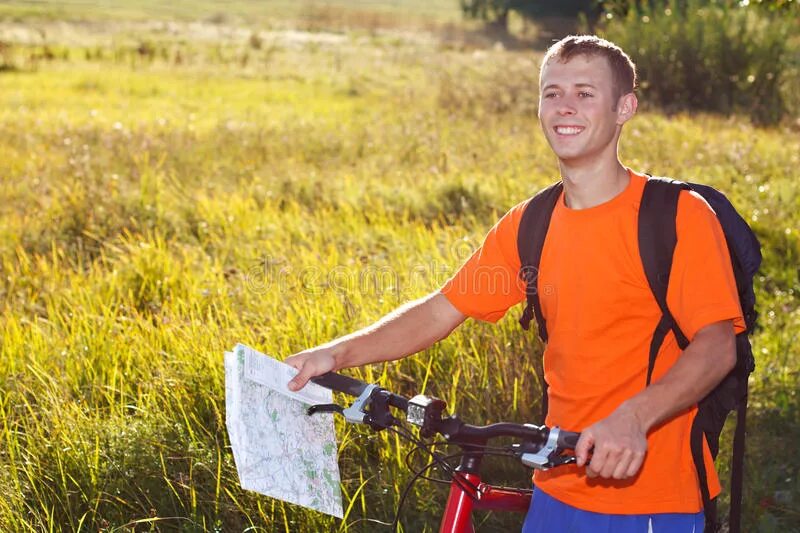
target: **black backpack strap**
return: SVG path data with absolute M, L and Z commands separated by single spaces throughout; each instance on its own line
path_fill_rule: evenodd
M 717 533 L 719 530 L 719 524 L 717 518 L 717 514 L 716 499 L 712 500 L 710 494 L 705 466 L 703 459 L 704 455 L 703 448 L 704 434 L 702 428 L 699 424 L 693 424 L 690 431 L 690 448 L 698 478 L 698 482 L 703 503 L 703 508 L 705 519 L 705 531 L 708 533 Z
M 647 379 L 647 385 L 651 382 L 652 374 L 658 352 L 667 333 L 672 330 L 682 350 L 688 346 L 688 340 L 678 326 L 667 305 L 667 291 L 674 252 L 677 241 L 676 221 L 678 200 L 681 190 L 689 188 L 685 183 L 665 178 L 648 177 L 643 193 L 638 216 L 638 240 L 640 256 L 648 283 L 663 315 L 654 332 L 650 346 Z
M 543 343 L 547 343 L 548 337 L 545 320 L 542 313 L 538 292 L 538 278 L 540 262 L 545 239 L 548 231 L 553 211 L 563 189 L 563 184 L 559 182 L 535 194 L 525 208 L 520 223 L 517 243 L 521 266 L 519 276 L 526 284 L 526 305 L 519 322 L 523 329 L 528 330 L 532 319 L 536 319 L 539 337 Z M 539 376 L 542 386 L 541 419 L 543 424 L 548 410 L 548 387 L 543 375 Z
M 733 449 L 731 463 L 731 478 L 729 520 L 729 533 L 739 533 L 741 530 L 741 513 L 743 486 L 744 454 L 747 400 L 746 395 L 737 408 L 737 420 L 733 444 Z
M 644 188 L 638 216 L 638 233 L 639 251 L 648 283 L 662 313 L 653 335 L 650 347 L 647 380 L 647 385 L 650 384 L 657 355 L 667 333 L 672 330 L 681 349 L 685 349 L 689 343 L 669 310 L 667 303 L 667 292 L 677 238 L 676 222 L 678 201 L 681 190 L 691 190 L 688 184 L 666 178 L 658 178 L 649 176 Z M 720 527 L 717 518 L 716 500 L 711 500 L 704 459 L 703 447 L 704 435 L 703 426 L 697 418 L 692 426 L 690 434 L 690 449 L 696 470 L 703 503 L 706 527 L 706 532 L 716 533 Z
M 539 192 L 530 200 L 523 213 L 520 223 L 517 242 L 521 266 L 519 276 L 526 284 L 526 294 L 527 302 L 522 316 L 519 321 L 524 330 L 529 330 L 531 319 L 535 317 L 537 323 L 539 336 L 545 344 L 548 337 L 545 321 L 541 309 L 538 293 L 538 275 L 542 251 L 553 211 L 563 189 L 563 184 L 559 182 Z
M 761 246 L 756 235 L 724 194 L 707 185 L 690 183 L 691 189 L 702 196 L 715 212 L 725 236 L 747 331 L 737 334 L 737 366 L 723 382 L 730 382 L 733 388 L 718 396 L 723 405 L 722 412 L 715 415 L 710 426 L 704 430 L 712 455 L 716 457 L 721 426 L 718 420 L 726 418 L 729 411 L 735 409 L 737 413 L 730 470 L 730 504 L 727 530 L 731 533 L 740 533 L 743 484 L 747 401 L 748 397 L 748 376 L 756 368 L 748 335 L 754 329 L 757 319 L 756 304 L 752 278 L 756 275 L 762 260 Z M 702 405 L 697 418 L 710 415 L 703 412 Z

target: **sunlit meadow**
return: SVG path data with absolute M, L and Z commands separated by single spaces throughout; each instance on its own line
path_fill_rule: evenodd
M 365 518 L 391 522 L 402 488 L 412 475 L 403 462 L 408 447 L 391 437 L 338 425 L 346 518 L 342 522 L 240 489 L 224 424 L 223 352 L 239 340 L 279 358 L 365 325 L 403 302 L 438 288 L 468 255 L 500 214 L 554 179 L 557 168 L 536 123 L 536 53 L 460 45 L 432 29 L 382 28 L 310 33 L 278 28 L 260 31 L 217 23 L 124 24 L 119 32 L 93 27 L 66 43 L 4 42 L 0 55 L 0 281 L 0 531 L 162 530 L 215 531 L 389 531 Z M 633 168 L 707 182 L 727 192 L 764 243 L 765 263 L 757 283 L 762 328 L 755 334 L 758 368 L 752 382 L 745 497 L 746 531 L 787 531 L 800 527 L 800 461 L 792 451 L 800 439 L 798 265 L 800 140 L 791 126 L 759 130 L 744 119 L 643 113 L 627 126 L 621 156 Z M 403 361 L 349 372 L 405 394 L 434 393 L 470 422 L 537 421 L 540 388 L 535 373 L 539 343 L 516 325 L 517 308 L 496 326 L 470 322 L 434 348 Z M 401 513 L 405 531 L 435 531 L 446 495 L 438 486 L 420 482 Z M 487 478 L 524 485 L 530 474 L 515 464 L 490 463 Z M 519 515 L 480 515 L 482 532 L 522 523 Z

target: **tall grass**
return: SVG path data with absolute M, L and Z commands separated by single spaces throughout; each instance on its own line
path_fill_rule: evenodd
M 216 531 L 374 531 L 379 527 L 362 519 L 392 520 L 401 488 L 411 475 L 402 464 L 407 447 L 393 438 L 339 426 L 342 484 L 348 516 L 341 522 L 239 489 L 224 424 L 222 352 L 239 340 L 281 357 L 362 326 L 402 302 L 437 288 L 479 242 L 499 214 L 555 177 L 555 163 L 535 123 L 535 59 L 523 53 L 441 51 L 430 41 L 346 38 L 334 44 L 274 42 L 266 64 L 206 60 L 245 50 L 192 43 L 180 64 L 160 56 L 141 62 L 116 61 L 111 48 L 98 59 L 77 53 L 0 75 L 0 90 L 6 103 L 0 112 L 0 154 L 4 167 L 0 187 L 0 531 L 157 530 Z M 800 326 L 798 306 L 798 139 L 791 131 L 756 129 L 745 120 L 646 114 L 628 125 L 622 155 L 635 168 L 705 181 L 726 190 L 753 224 L 765 245 L 766 261 L 758 285 L 763 327 L 756 336 L 759 369 L 753 385 L 745 512 L 749 531 L 798 528 L 798 459 L 774 454 L 800 439 L 796 340 Z M 539 345 L 516 326 L 514 311 L 497 326 L 470 323 L 428 351 L 400 362 L 354 370 L 353 374 L 406 394 L 425 392 L 445 398 L 451 408 L 472 422 L 537 420 L 540 389 L 534 373 Z M 405 531 L 434 531 L 445 499 L 441 489 L 420 484 L 402 512 Z M 487 478 L 525 484 L 529 474 L 516 465 L 489 465 Z M 482 516 L 485 531 L 514 527 L 520 516 Z

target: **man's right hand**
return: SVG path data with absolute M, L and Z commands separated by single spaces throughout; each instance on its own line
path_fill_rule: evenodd
M 319 347 L 303 351 L 291 356 L 283 362 L 297 369 L 300 372 L 287 384 L 290 391 L 297 391 L 304 387 L 309 380 L 313 377 L 319 376 L 336 369 L 336 361 L 331 348 L 327 347 Z

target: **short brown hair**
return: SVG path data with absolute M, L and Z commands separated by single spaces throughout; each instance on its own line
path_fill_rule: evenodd
M 612 75 L 612 81 L 615 100 L 623 95 L 634 91 L 637 82 L 636 69 L 635 65 L 628 55 L 618 46 L 611 42 L 593 35 L 570 35 L 553 44 L 547 51 L 542 62 L 542 71 L 549 61 L 555 59 L 561 62 L 567 62 L 577 56 L 601 56 L 606 58 L 611 69 Z

